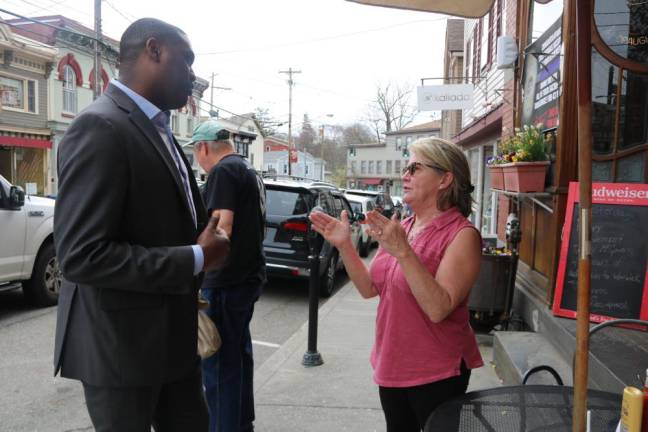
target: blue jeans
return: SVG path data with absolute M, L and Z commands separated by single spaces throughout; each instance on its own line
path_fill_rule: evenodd
M 252 431 L 255 418 L 253 392 L 253 353 L 249 325 L 253 314 L 254 304 L 259 297 L 261 286 L 247 284 L 224 288 L 218 287 L 213 288 L 202 287 L 202 295 L 211 303 L 207 313 L 216 325 L 221 335 L 222 345 L 218 353 L 202 361 L 203 381 L 209 412 L 209 432 L 237 432 Z

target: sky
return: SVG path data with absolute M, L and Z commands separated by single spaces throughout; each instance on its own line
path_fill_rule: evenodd
M 102 24 L 104 34 L 117 40 L 129 24 L 137 18 L 152 16 L 174 24 L 186 32 L 196 54 L 194 70 L 197 75 L 208 80 L 214 74 L 214 85 L 232 90 L 214 89 L 214 105 L 220 107 L 222 117 L 228 116 L 225 110 L 238 114 L 250 113 L 257 107 L 267 108 L 275 119 L 287 122 L 289 109 L 287 75 L 278 72 L 291 68 L 302 72 L 294 75 L 293 100 L 293 130 L 298 133 L 305 112 L 314 124 L 350 124 L 366 117 L 368 107 L 376 93 L 376 86 L 388 83 L 409 86 L 413 89 L 411 104 L 416 107 L 416 88 L 423 78 L 442 76 L 446 16 L 422 12 L 406 11 L 361 5 L 343 0 L 258 0 L 204 1 L 188 0 L 102 0 Z M 27 16 L 62 14 L 93 28 L 94 0 L 0 0 L 0 7 Z M 439 113 L 425 112 L 418 114 L 414 123 L 429 121 Z M 210 101 L 210 90 L 206 90 L 204 99 Z M 441 84 L 438 80 L 426 84 Z

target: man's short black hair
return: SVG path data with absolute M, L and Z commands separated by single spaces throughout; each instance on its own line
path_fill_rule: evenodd
M 143 18 L 134 22 L 126 29 L 121 38 L 120 43 L 120 69 L 127 69 L 134 64 L 144 48 L 148 39 L 154 38 L 162 42 L 166 42 L 185 34 L 181 29 L 165 22 L 154 18 Z

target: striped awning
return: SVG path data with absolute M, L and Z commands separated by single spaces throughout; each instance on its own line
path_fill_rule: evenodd
M 468 18 L 478 18 L 483 16 L 492 8 L 493 0 L 346 0 L 362 4 L 412 10 L 433 12 Z

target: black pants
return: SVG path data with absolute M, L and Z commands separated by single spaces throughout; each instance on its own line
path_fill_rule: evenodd
M 412 387 L 396 388 L 379 386 L 379 394 L 387 425 L 387 432 L 417 432 L 422 431 L 429 416 L 436 407 L 447 400 L 465 393 L 467 388 L 471 372 L 462 361 L 460 375 L 431 383 Z
M 195 374 L 174 382 L 153 386 L 117 388 L 90 386 L 92 385 L 83 384 L 87 408 L 95 430 L 99 432 L 150 432 L 152 425 L 156 432 L 206 432 L 208 427 L 208 414 L 203 392 L 200 371 L 196 370 Z

